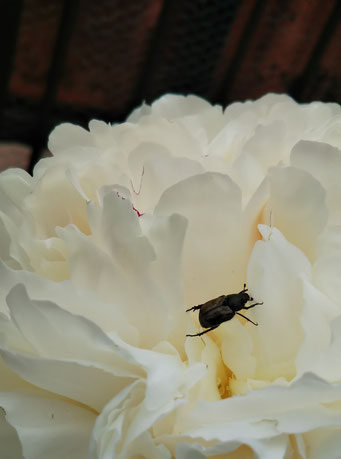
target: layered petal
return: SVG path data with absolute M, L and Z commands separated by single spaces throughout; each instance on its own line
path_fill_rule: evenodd
M 290 379 L 295 376 L 295 361 L 296 355 L 302 343 L 303 335 L 300 320 L 303 306 L 302 289 L 302 281 L 311 277 L 311 265 L 303 252 L 286 240 L 279 230 L 261 224 L 259 228 L 265 241 L 258 241 L 255 245 L 249 261 L 248 272 L 248 284 L 254 297 L 262 300 L 263 304 L 255 309 L 252 315 L 261 325 L 250 329 L 254 344 L 253 351 L 257 358 L 257 367 L 256 374 L 258 379 L 275 379 L 280 376 Z
M 166 95 L 133 111 L 126 122 L 111 125 L 97 120 L 90 121 L 88 130 L 66 123 L 54 129 L 48 142 L 53 156 L 40 160 L 32 176 L 17 169 L 0 174 L 0 437 L 8 458 L 116 458 L 187 459 L 212 457 L 273 459 L 339 457 L 341 416 L 341 313 L 340 286 L 341 266 L 340 174 L 341 160 L 341 108 L 337 104 L 313 103 L 300 105 L 286 95 L 268 94 L 256 101 L 232 104 L 224 110 L 196 96 Z M 219 311 L 211 309 L 212 331 L 202 326 L 201 305 L 219 296 L 234 294 Z
M 199 402 L 193 410 L 180 417 L 175 429 L 180 429 L 188 436 L 194 438 L 201 438 L 206 441 L 217 440 L 222 441 L 233 440 L 247 443 L 253 448 L 253 441 L 278 437 L 282 433 L 289 433 L 294 434 L 306 432 L 321 427 L 340 426 L 340 412 L 334 409 L 334 403 L 340 401 L 341 384 L 332 385 L 310 373 L 306 373 L 303 377 L 292 383 L 284 386 L 276 385 L 249 392 L 242 396 L 238 396 L 214 402 Z M 199 420 L 205 419 L 204 426 Z
M 291 163 L 295 166 L 307 171 L 320 182 L 326 192 L 326 202 L 329 212 L 329 224 L 334 225 L 340 225 L 341 221 L 341 212 L 339 203 L 341 198 L 341 185 L 339 180 L 341 171 L 341 153 L 340 149 L 321 142 L 302 141 L 296 144 L 291 153 Z
M 0 392 L 0 405 L 5 411 L 7 421 L 14 427 L 21 442 L 24 459 L 43 459 L 47 458 L 56 459 L 62 456 L 72 459 L 83 459 L 87 457 L 88 445 L 88 439 L 96 417 L 93 412 L 79 405 L 70 403 L 59 398 L 28 393 L 14 392 Z M 11 446 L 6 440 L 6 448 Z M 16 450 L 12 447 L 12 451 L 18 451 L 18 446 Z M 6 454 L 12 452 L 6 449 Z
M 230 178 L 221 174 L 207 173 L 187 179 L 168 189 L 162 196 L 156 208 L 156 215 L 169 215 L 173 213 L 179 213 L 189 219 L 184 248 L 184 279 L 186 304 L 192 306 L 220 295 L 230 290 L 236 290 L 241 286 L 237 284 L 246 263 L 246 255 L 243 249 L 246 239 L 243 229 L 243 219 L 241 209 L 241 194 L 239 189 Z
M 278 167 L 271 169 L 269 174 L 270 188 L 270 193 L 269 208 L 271 209 L 274 225 L 281 230 L 281 231 L 291 243 L 298 247 L 313 261 L 316 256 L 316 252 L 317 239 L 326 225 L 328 218 L 328 212 L 325 200 L 325 192 L 323 187 L 320 182 L 304 171 L 291 167 Z

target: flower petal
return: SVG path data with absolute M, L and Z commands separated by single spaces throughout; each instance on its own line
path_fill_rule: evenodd
M 202 173 L 205 171 L 199 160 L 195 161 L 185 157 L 175 157 L 170 154 L 164 146 L 150 143 L 144 143 L 132 151 L 129 156 L 129 162 L 132 173 L 132 181 L 136 182 L 133 186 L 133 194 L 134 204 L 141 214 L 150 211 L 154 208 L 163 192 L 172 185 L 188 177 Z
M 313 274 L 314 284 L 328 297 L 337 305 L 340 312 L 341 312 L 340 284 L 341 268 L 341 254 L 336 254 L 329 256 L 324 256 L 320 258 L 316 262 L 313 267 Z
M 24 379 L 32 384 L 43 389 L 70 399 L 88 406 L 95 411 L 100 412 L 107 400 L 123 389 L 131 380 L 127 378 L 118 378 L 106 371 L 91 365 L 89 362 L 66 361 L 54 359 L 29 357 L 2 349 L 0 351 L 2 356 L 8 365 Z M 94 391 L 94 387 L 100 387 L 101 391 Z
M 93 206 L 89 209 L 91 224 L 96 221 L 92 226 L 93 237 L 84 236 L 72 226 L 58 231 L 65 242 L 69 253 L 72 281 L 81 288 L 91 289 L 97 294 L 101 301 L 110 303 L 121 312 L 130 325 L 140 332 L 142 347 L 152 347 L 170 335 L 175 336 L 179 347 L 181 334 L 183 344 L 185 332 L 184 326 L 178 326 L 180 320 L 184 325 L 184 307 L 181 277 L 181 265 L 182 247 L 186 226 L 186 220 L 179 216 L 171 216 L 150 218 L 146 216 L 138 217 L 129 200 L 118 197 L 116 193 L 108 192 L 103 199 L 103 209 Z M 113 323 L 113 328 L 120 332 L 120 325 Z M 150 316 L 154 321 L 154 326 L 150 328 Z M 128 338 L 129 342 L 137 343 Z
M 48 146 L 53 155 L 57 155 L 58 153 L 70 148 L 73 146 L 83 146 L 88 147 L 91 143 L 91 136 L 88 131 L 80 127 L 70 123 L 64 123 L 57 126 L 51 133 L 49 137 Z
M 253 297 L 264 304 L 249 312 L 248 316 L 255 317 L 260 326 L 256 327 L 249 327 L 249 332 L 253 338 L 254 346 L 254 353 L 257 357 L 256 378 L 273 380 L 280 376 L 290 379 L 296 375 L 295 359 L 303 338 L 303 334 L 300 321 L 300 316 L 303 304 L 301 279 L 309 279 L 311 275 L 311 267 L 307 258 L 301 251 L 286 240 L 279 230 L 262 225 L 258 226 L 265 240 L 256 242 L 249 261 L 248 272 L 248 285 Z
M 304 436 L 306 442 L 309 446 L 310 458 L 313 459 L 327 458 L 330 459 L 337 459 L 340 457 L 341 445 L 341 430 L 339 426 L 334 428 L 327 428 L 314 430 L 310 432 L 307 432 Z
M 269 204 L 272 214 L 274 224 L 290 242 L 300 249 L 312 260 L 315 258 L 315 250 L 317 238 L 322 231 L 328 219 L 328 213 L 325 201 L 325 193 L 320 183 L 309 174 L 302 170 L 291 167 L 273 167 L 269 173 L 270 187 L 270 200 Z
M 124 351 L 120 351 L 117 346 L 106 336 L 102 330 L 93 323 L 83 317 L 73 315 L 49 301 L 31 300 L 28 296 L 24 286 L 18 285 L 12 289 L 7 299 L 12 320 L 34 351 L 41 357 L 54 358 L 77 359 L 96 363 L 100 366 L 117 374 L 128 376 L 136 375 L 133 369 L 121 358 L 125 355 Z
M 131 360 L 128 354 L 111 341 L 97 326 L 84 318 L 75 316 L 63 310 L 51 302 L 30 300 L 24 288 L 20 285 L 13 288 L 8 297 L 8 303 L 12 320 L 17 329 L 27 343 L 26 347 L 18 347 L 18 341 L 11 331 L 7 332 L 8 336 L 7 343 L 1 343 L 1 353 L 7 364 L 24 379 L 43 388 L 79 401 L 100 410 L 106 401 L 128 384 L 132 379 L 143 374 L 139 369 L 127 362 L 126 357 Z M 101 387 L 101 391 L 92 391 L 95 386 Z
M 6 453 L 6 459 L 24 459 L 22 453 L 22 447 L 16 431 L 7 421 L 5 417 L 5 413 L 4 409 L 0 406 L 0 452 L 3 457 Z
M 228 176 L 215 173 L 207 173 L 186 179 L 171 187 L 163 194 L 155 210 L 156 215 L 170 215 L 177 212 L 188 219 L 188 227 L 184 247 L 184 279 L 186 304 L 190 306 L 202 303 L 223 293 L 240 289 L 242 285 L 246 260 L 246 255 L 243 249 L 246 240 L 242 225 L 241 202 L 241 194 L 239 189 Z
M 307 281 L 303 281 L 303 294 L 304 304 L 301 317 L 302 327 L 304 331 L 304 339 L 298 353 L 296 361 L 297 375 L 298 377 L 307 371 L 316 371 L 316 361 L 329 347 L 331 336 L 331 320 L 338 315 L 338 309 L 323 293 Z M 324 379 L 328 379 L 327 374 L 319 373 Z
M 331 326 L 331 330 L 330 345 L 321 350 L 315 354 L 315 359 L 311 364 L 309 370 L 329 381 L 334 382 L 340 381 L 341 377 L 341 316 L 339 316 L 333 320 Z
M 202 438 L 207 441 L 216 440 L 223 441 L 234 440 L 241 438 L 248 442 L 254 439 L 260 440 L 270 438 L 285 433 L 300 433 L 321 427 L 339 426 L 341 421 L 341 413 L 333 407 L 333 403 L 338 403 L 341 397 L 341 384 L 329 384 L 311 373 L 307 373 L 299 379 L 286 386 L 273 385 L 255 391 L 251 391 L 242 396 L 237 396 L 214 402 L 199 402 L 193 410 L 186 413 L 179 419 L 176 428 L 193 438 Z M 200 421 L 205 418 L 205 425 Z
M 112 331 L 114 326 L 119 324 L 118 332 L 123 339 L 129 341 L 136 342 L 137 331 L 128 322 L 124 315 L 115 304 L 107 303 L 102 302 L 95 293 L 87 288 L 81 289 L 75 288 L 75 284 L 70 281 L 66 281 L 57 283 L 50 281 L 30 272 L 10 269 L 0 261 L 0 276 L 6 288 L 0 289 L 0 310 L 8 317 L 8 310 L 6 297 L 11 288 L 19 283 L 24 284 L 30 297 L 39 300 L 44 300 L 48 298 L 53 301 L 65 310 L 75 315 L 82 316 L 94 323 L 104 331 Z
M 16 392 L 0 392 L 0 405 L 5 410 L 7 420 L 16 430 L 22 446 L 25 459 L 59 459 L 63 457 L 70 459 L 83 459 L 87 456 L 88 444 L 92 428 L 95 421 L 95 414 L 83 407 L 59 399 L 41 395 Z M 5 446 L 2 442 L 1 447 Z
M 340 207 L 341 193 L 341 185 L 340 181 L 341 169 L 341 150 L 324 143 L 302 140 L 296 144 L 292 150 L 291 157 L 291 164 L 308 172 L 319 181 L 326 191 L 326 202 L 329 212 L 329 224 L 334 225 L 341 225 L 341 211 Z
M 165 415 L 182 402 L 171 401 L 165 406 L 161 407 L 156 410 L 150 410 L 146 409 L 143 399 L 144 392 L 142 383 L 135 383 L 123 391 L 116 397 L 108 403 L 97 418 L 90 445 L 90 457 L 95 458 L 107 459 L 111 458 L 113 454 L 118 458 L 122 459 L 129 457 L 127 452 L 135 447 L 134 442 L 140 438 L 158 418 Z M 147 454 L 144 450 L 139 452 Z
M 147 105 L 142 105 L 142 110 L 139 108 L 135 109 L 126 121 L 133 122 L 137 122 L 141 116 L 145 116 L 147 114 L 153 114 L 161 117 L 173 119 L 181 118 L 192 115 L 196 115 L 201 112 L 213 107 L 204 99 L 195 95 L 190 95 L 186 96 L 175 94 L 167 94 L 160 97 L 149 106 Z
M 288 438 L 284 435 L 260 441 L 247 439 L 242 434 L 234 440 L 228 441 L 222 441 L 213 446 L 204 446 L 193 439 L 177 436 L 162 439 L 166 445 L 176 443 L 176 459 L 205 459 L 212 456 L 219 455 L 223 455 L 224 459 L 239 459 L 237 458 L 250 459 L 256 458 L 263 459 L 284 459 L 287 453 L 290 449 L 288 442 Z
M 256 369 L 256 359 L 253 350 L 253 342 L 251 337 L 248 332 L 247 327 L 244 327 L 239 320 L 234 320 L 225 325 L 225 331 L 221 346 L 222 357 L 226 366 L 231 370 L 238 381 L 245 379 L 254 377 Z

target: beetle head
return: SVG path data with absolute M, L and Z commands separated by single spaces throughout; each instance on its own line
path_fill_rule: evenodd
M 246 303 L 249 301 L 251 301 L 254 299 L 247 294 L 249 293 L 244 292 L 240 294 L 240 296 L 243 302 Z

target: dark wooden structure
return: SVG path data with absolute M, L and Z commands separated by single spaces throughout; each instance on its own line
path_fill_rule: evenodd
M 143 100 L 151 101 L 166 92 L 193 93 L 224 105 L 232 101 L 258 97 L 267 92 L 287 92 L 299 101 L 323 100 L 341 102 L 341 2 L 336 0 L 89 0 L 1 0 L 0 31 L 0 142 L 19 142 L 31 147 L 30 171 L 45 147 L 48 133 L 58 122 L 69 121 L 86 126 L 89 119 L 94 117 L 113 122 L 123 120 L 132 108 Z

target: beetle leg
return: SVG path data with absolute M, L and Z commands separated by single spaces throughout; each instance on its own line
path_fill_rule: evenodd
M 202 335 L 213 330 L 219 326 L 221 324 L 217 325 L 205 330 L 204 331 L 197 334 L 186 334 L 186 336 L 191 337 L 201 336 Z
M 256 323 L 251 320 L 245 316 L 237 312 L 235 313 L 238 315 L 239 315 L 244 318 L 248 321 L 252 323 L 257 326 L 258 326 L 258 323 Z
M 193 311 L 194 311 L 201 308 L 202 305 L 197 305 L 199 306 L 195 306 L 186 310 L 186 312 Z
M 242 308 L 245 309 L 247 309 L 245 310 L 255 307 L 253 306 L 261 305 L 264 303 L 262 302 L 258 303 L 256 303 L 249 306 Z

